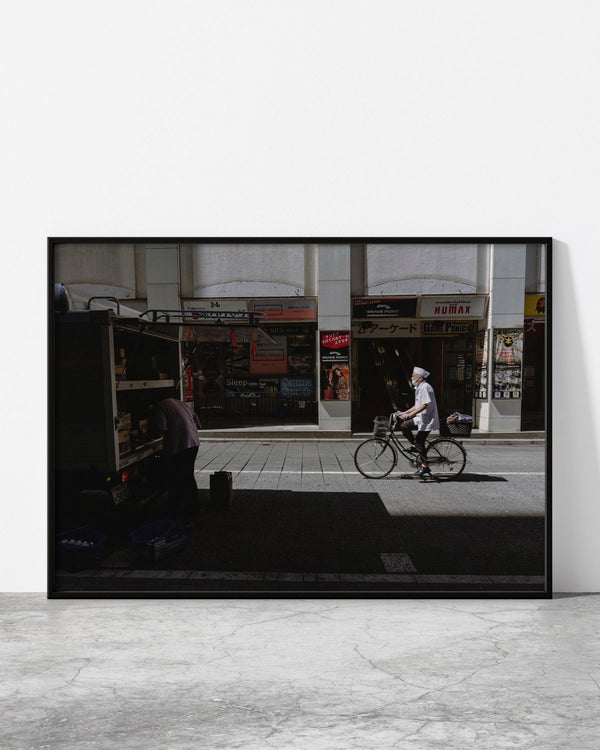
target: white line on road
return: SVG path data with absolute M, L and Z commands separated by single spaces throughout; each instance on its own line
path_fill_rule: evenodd
M 271 470 L 249 469 L 239 469 L 236 473 L 255 474 L 294 474 L 298 475 L 305 474 L 352 475 L 360 475 L 359 471 L 323 470 Z M 545 472 L 508 472 L 464 472 L 467 474 L 481 476 L 545 476 Z M 196 470 L 195 474 L 213 473 L 213 469 L 203 469 L 201 470 Z M 233 474 L 237 470 L 232 470 Z

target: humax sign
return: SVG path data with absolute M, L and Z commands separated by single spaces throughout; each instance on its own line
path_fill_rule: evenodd
M 421 297 L 418 317 L 423 318 L 430 318 L 477 319 L 485 317 L 487 304 L 487 296 L 453 296 L 439 297 Z

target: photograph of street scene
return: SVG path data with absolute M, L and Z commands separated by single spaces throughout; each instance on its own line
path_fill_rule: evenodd
M 549 238 L 432 240 L 56 239 L 49 240 L 50 358 L 49 596 L 461 596 L 550 596 L 550 488 L 548 465 L 549 297 L 551 242 Z

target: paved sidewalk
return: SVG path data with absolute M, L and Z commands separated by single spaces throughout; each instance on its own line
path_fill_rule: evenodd
M 196 480 L 200 490 L 208 489 L 210 473 L 224 470 L 232 472 L 234 490 L 275 490 L 353 492 L 373 492 L 379 495 L 390 513 L 397 515 L 417 514 L 446 515 L 468 511 L 477 515 L 496 513 L 504 515 L 514 512 L 543 515 L 545 507 L 545 485 L 544 446 L 536 444 L 478 444 L 464 440 L 464 446 L 467 452 L 467 464 L 459 481 L 429 484 L 413 480 L 415 469 L 401 455 L 394 471 L 384 479 L 367 479 L 356 470 L 353 455 L 361 440 L 308 441 L 249 440 L 205 440 L 201 442 L 196 465 Z

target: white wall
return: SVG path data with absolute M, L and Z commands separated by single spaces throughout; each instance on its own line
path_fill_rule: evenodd
M 408 243 L 404 244 L 388 244 L 368 243 L 366 249 L 366 291 L 367 295 L 422 294 L 472 294 L 478 291 L 477 282 L 482 270 L 478 267 L 479 249 L 476 244 L 458 244 L 454 245 L 441 243 L 420 245 Z
M 197 244 L 193 246 L 194 296 L 206 298 L 215 297 L 289 296 L 304 296 L 304 280 L 305 276 L 303 244 L 262 244 Z
M 360 236 L 401 237 L 554 236 L 554 384 L 556 429 L 554 436 L 554 560 L 555 590 L 600 591 L 599 497 L 600 352 L 595 304 L 600 267 L 600 222 L 598 213 L 600 82 L 597 34 L 600 6 L 595 0 L 510 0 L 348 1 L 344 3 L 187 0 L 181 2 L 37 0 L 4 4 L 0 51 L 4 117 L 0 119 L 3 312 L 3 486 L 0 516 L 0 591 L 45 590 L 46 474 L 45 314 L 46 236 Z

